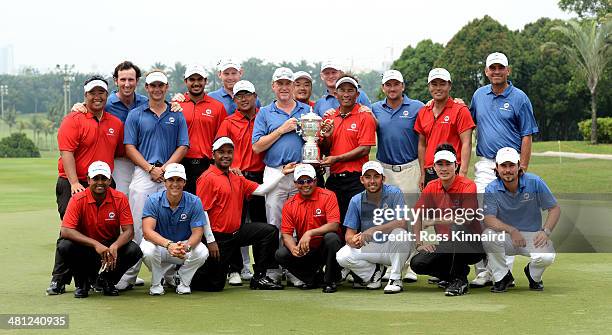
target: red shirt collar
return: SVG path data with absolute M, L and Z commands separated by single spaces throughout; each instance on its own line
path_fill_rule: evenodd
M 318 186 L 315 186 L 314 190 L 310 197 L 308 198 L 304 198 L 298 191 L 297 196 L 301 203 L 308 201 L 316 201 L 319 199 L 319 195 L 320 191 Z
M 352 110 L 347 114 L 346 114 L 345 118 L 352 115 L 356 114 L 361 106 L 359 103 L 355 103 L 355 104 Z M 339 106 L 336 110 L 335 116 L 340 117 L 340 108 Z
M 87 202 L 88 204 L 95 203 L 96 203 L 96 201 L 90 188 L 89 187 L 84 191 L 86 192 L 86 196 Z M 107 189 L 104 201 L 104 203 L 108 203 L 111 202 L 111 197 L 112 197 L 110 185 Z
M 455 103 L 453 98 L 450 96 L 449 96 L 443 109 L 443 111 L 454 106 Z M 430 106 L 427 106 L 428 111 L 429 110 L 433 110 L 434 106 L 434 105 L 433 101 Z
M 205 102 L 209 102 L 211 98 L 209 98 L 208 94 L 204 93 L 204 95 L 202 99 L 199 103 Z M 185 102 L 192 102 L 191 97 L 190 99 L 189 93 L 185 93 L 184 95 L 185 99 Z

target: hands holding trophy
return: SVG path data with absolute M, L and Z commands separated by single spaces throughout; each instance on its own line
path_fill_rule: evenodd
M 320 163 L 320 151 L 317 144 L 319 139 L 321 136 L 322 118 L 313 112 L 311 107 L 310 112 L 303 115 L 298 121 L 298 129 L 296 129 L 297 134 L 303 138 L 305 142 L 302 151 L 302 163 L 315 164 Z

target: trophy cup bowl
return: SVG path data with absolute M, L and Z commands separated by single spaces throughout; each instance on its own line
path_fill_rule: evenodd
M 311 109 L 309 113 L 303 114 L 298 122 L 298 128 L 295 132 L 303 138 L 305 142 L 302 149 L 302 163 L 316 164 L 320 163 L 320 151 L 317 144 L 320 134 L 322 119 L 319 115 L 315 114 Z

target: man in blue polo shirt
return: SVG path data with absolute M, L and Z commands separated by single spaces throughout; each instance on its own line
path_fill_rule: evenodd
M 215 243 L 214 237 L 200 199 L 196 196 L 183 190 L 186 184 L 186 175 L 185 168 L 180 164 L 172 163 L 167 166 L 164 175 L 166 190 L 152 195 L 147 200 L 143 213 L 143 232 L 145 240 L 141 242 L 140 246 L 144 254 L 143 261 L 152 273 L 150 295 L 160 295 L 164 294 L 162 279 L 168 267 L 172 268 L 176 265 L 181 265 L 177 273 L 179 282 L 170 284 L 177 284 L 176 289 L 177 294 L 191 294 L 190 283 L 197 269 L 204 264 L 209 254 L 208 250 L 201 241 L 203 233 L 206 233 L 206 242 Z
M 384 210 L 403 209 L 405 205 L 404 198 L 400 189 L 395 186 L 384 184 L 386 176 L 382 165 L 375 161 L 370 161 L 363 164 L 361 181 L 366 189 L 352 198 L 343 224 L 346 228 L 345 239 L 347 244 L 336 253 L 336 260 L 341 266 L 353 272 L 353 288 L 377 289 L 381 287 L 382 276 L 384 272 L 380 265 L 391 266 L 389 281 L 384 289 L 384 293 L 397 293 L 403 290 L 401 275 L 402 268 L 408 258 L 412 244 L 406 230 L 407 226 L 406 222 L 402 220 L 383 220 L 384 216 L 379 211 Z
M 218 76 L 222 84 L 222 87 L 208 94 L 208 96 L 213 98 L 222 103 L 223 103 L 228 116 L 232 115 L 236 111 L 237 106 L 233 98 L 233 88 L 236 83 L 241 80 L 243 73 L 240 63 L 236 62 L 231 59 L 223 59 L 219 61 Z M 257 97 L 256 102 L 257 109 L 261 107 L 261 103 Z M 179 97 L 178 101 L 181 101 Z
M 560 208 L 557 201 L 544 181 L 539 177 L 530 173 L 524 173 L 521 167 L 520 155 L 514 148 L 506 147 L 499 150 L 496 156 L 496 172 L 498 177 L 486 187 L 484 198 L 484 221 L 487 228 L 484 233 L 504 237 L 483 242 L 483 246 L 487 254 L 489 267 L 492 271 L 493 278 L 495 283 L 490 290 L 495 293 L 505 292 L 514 279 L 505 259 L 505 255 L 522 255 L 530 258 L 530 262 L 524 267 L 524 272 L 529 282 L 530 290 L 543 291 L 542 274 L 547 267 L 552 264 L 555 258 L 553 243 L 549 238 L 560 217 Z M 541 210 L 548 210 L 548 215 L 543 225 Z
M 502 53 L 496 52 L 489 55 L 486 60 L 485 74 L 491 83 L 476 90 L 471 101 L 470 111 L 477 127 L 476 140 L 476 155 L 480 158 L 475 165 L 475 181 L 478 193 L 483 193 L 487 185 L 496 178 L 494 170 L 495 166 L 494 158 L 498 150 L 504 147 L 512 147 L 521 154 L 521 167 L 526 173 L 531 155 L 532 135 L 539 132 L 530 100 L 524 92 L 513 85 L 508 79 L 511 72 L 507 57 Z M 477 277 L 470 284 L 474 287 L 482 287 L 491 283 L 490 272 L 485 269 L 484 264 L 476 264 Z M 510 267 L 514 260 L 511 256 L 508 260 Z
M 145 88 L 149 96 L 149 103 L 136 108 L 129 112 L 125 125 L 125 134 L 124 143 L 126 147 L 126 154 L 136 166 L 134 171 L 134 175 L 129 187 L 129 197 L 130 205 L 134 219 L 134 239 L 139 245 L 142 239 L 142 211 L 148 196 L 164 189 L 163 174 L 168 164 L 180 162 L 186 153 L 189 145 L 187 127 L 186 122 L 182 113 L 174 113 L 170 111 L 170 104 L 165 101 L 168 88 L 168 78 L 162 71 L 153 71 L 146 76 L 145 83 Z M 133 285 L 140 268 L 141 262 L 129 270 L 117 284 L 117 288 L 121 290 L 129 288 Z
M 297 101 L 293 98 L 294 82 L 293 84 L 294 73 L 288 68 L 282 67 L 275 70 L 272 79 L 272 89 L 275 94 L 276 100 L 269 105 L 262 107 L 256 116 L 252 139 L 254 152 L 258 154 L 265 152 L 264 160 L 265 166 L 263 178 L 264 183 L 271 178 L 280 174 L 284 165 L 293 162 L 300 162 L 302 158 L 302 147 L 304 143 L 303 139 L 295 132 L 299 118 L 310 111 L 310 106 Z M 284 176 L 281 180 L 266 196 L 266 215 L 269 223 L 280 229 L 282 218 L 282 209 L 286 201 L 298 192 L 291 176 Z M 273 279 L 277 280 L 276 275 L 272 273 Z
M 313 109 L 315 113 L 323 117 L 328 112 L 332 112 L 341 105 L 335 95 L 336 89 L 336 83 L 339 78 L 343 76 L 343 71 L 339 65 L 332 61 L 325 61 L 322 63 L 320 76 L 326 87 L 326 92 L 324 92 L 321 98 L 317 100 Z M 359 95 L 356 102 L 363 106 L 371 107 L 371 103 L 366 93 L 359 87 Z
M 424 105 L 421 101 L 410 99 L 403 93 L 405 88 L 404 79 L 400 71 L 394 70 L 388 70 L 383 73 L 381 90 L 385 93 L 386 99 L 377 102 L 372 105 L 372 112 L 377 122 L 377 159 L 383 167 L 385 176 L 385 183 L 398 187 L 407 198 L 409 203 L 416 202 L 419 186 L 420 169 L 418 159 L 418 135 L 414 130 L 414 124 L 419 111 Z M 417 280 L 417 275 L 407 265 L 404 277 L 405 282 L 413 282 Z M 390 274 L 389 269 L 385 275 L 386 280 Z

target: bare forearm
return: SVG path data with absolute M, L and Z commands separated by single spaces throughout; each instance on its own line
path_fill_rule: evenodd
M 327 223 L 320 227 L 315 229 L 312 229 L 308 232 L 310 232 L 311 236 L 322 236 L 329 232 L 334 232 L 338 230 L 339 224 L 340 223 L 331 222 L 333 223 Z
M 62 162 L 67 179 L 72 184 L 79 182 L 76 170 L 76 165 L 74 156 L 73 152 L 67 151 L 60 151 L 60 155 L 62 160 Z
M 522 137 L 522 138 L 520 158 L 520 163 L 521 167 L 525 170 L 527 170 L 530 161 L 532 146 L 532 137 L 533 136 L 530 135 Z
M 425 171 L 425 160 L 426 144 L 426 140 L 424 135 L 419 134 L 418 149 L 418 159 L 422 175 Z
M 472 137 L 472 131 L 468 130 L 460 135 L 461 143 L 461 163 L 460 170 L 464 175 L 468 175 L 467 174 L 469 167 L 471 157 Z
M 545 222 L 544 227 L 552 231 L 554 229 L 558 222 L 560 217 L 561 211 L 560 207 L 561 206 L 557 205 L 554 207 L 549 209 L 548 211 L 548 215 Z
M 290 250 L 291 250 L 296 247 L 297 244 L 296 243 L 292 235 L 283 233 L 282 236 L 283 243 L 286 248 Z
M 257 142 L 254 143 L 252 147 L 254 152 L 257 154 L 259 154 L 269 149 L 282 135 L 282 134 L 277 128 L 269 134 L 264 136 L 260 137 Z
M 496 217 L 491 215 L 487 215 L 486 217 L 485 215 L 484 222 L 486 227 L 498 232 L 504 232 L 511 233 L 516 230 L 518 229 L 514 227 L 504 223 Z
M 176 148 L 174 152 L 168 160 L 168 161 L 164 163 L 163 167 L 165 168 L 168 164 L 175 163 L 180 163 L 186 154 L 188 150 L 188 146 L 180 146 Z
M 86 236 L 75 229 L 68 228 L 62 227 L 60 231 L 60 234 L 62 238 L 70 240 L 76 243 L 94 248 L 101 243 L 91 238 Z
M 150 165 L 136 148 L 134 145 L 126 144 L 125 146 L 126 152 L 126 156 L 135 164 L 143 169 L 143 170 L 148 171 L 150 170 Z
M 394 229 L 399 228 L 406 229 L 407 231 L 407 225 L 406 221 L 402 220 L 395 220 L 379 226 L 375 226 L 375 227 L 377 231 L 381 231 L 382 233 L 387 234 L 393 231 Z
M 336 156 L 337 158 L 337 162 L 343 162 L 352 161 L 361 158 L 361 157 L 369 155 L 370 150 L 371 146 L 360 146 L 346 153 Z
M 199 228 L 192 228 L 192 232 L 187 242 L 191 247 L 194 247 L 198 245 L 201 241 L 203 232 L 203 228 L 201 227 L 197 227 Z
M 126 226 L 121 226 L 122 232 L 114 243 L 119 248 L 125 245 L 130 242 L 133 238 L 134 232 L 133 226 L 131 225 L 124 225 Z

